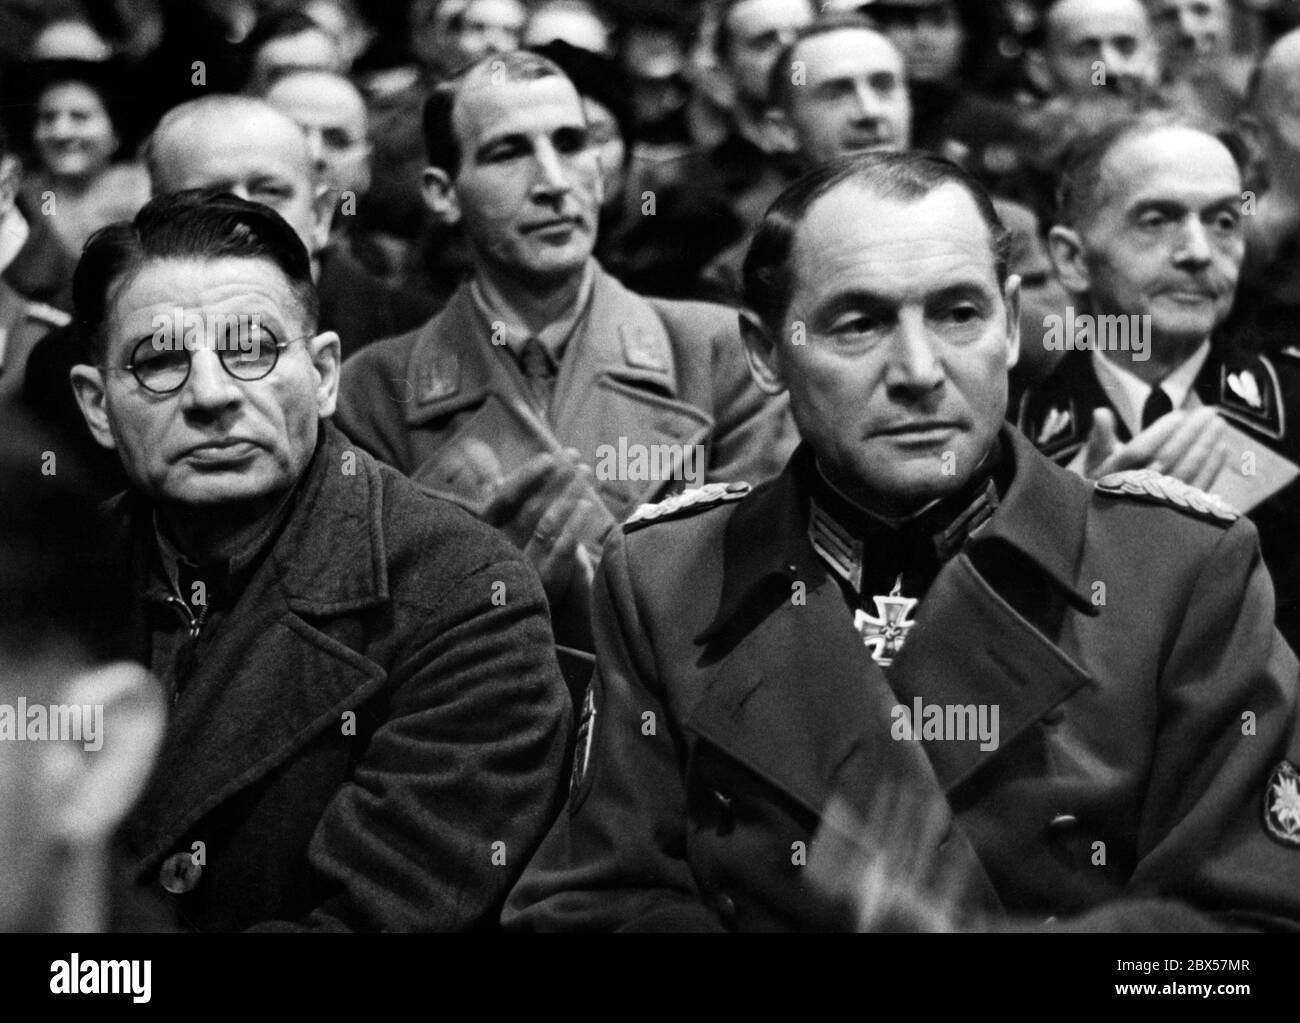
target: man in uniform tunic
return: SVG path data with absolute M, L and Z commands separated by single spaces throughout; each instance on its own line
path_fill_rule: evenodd
M 1300 642 L 1300 547 L 1294 534 L 1300 509 L 1300 435 L 1294 420 L 1300 398 L 1300 360 L 1284 354 L 1253 354 L 1224 343 L 1217 335 L 1233 303 L 1245 248 L 1242 181 L 1231 151 L 1219 139 L 1161 114 L 1120 121 L 1078 143 L 1061 181 L 1059 219 L 1049 238 L 1057 275 L 1074 299 L 1064 316 L 1024 342 L 1065 349 L 1053 374 L 1025 394 L 1014 416 L 1021 430 L 1048 456 L 1093 480 L 1118 470 L 1152 468 L 1214 493 L 1253 519 L 1278 596 L 1278 624 L 1293 647 Z
M 986 195 L 959 168 L 932 157 L 881 153 L 827 167 L 795 184 L 772 209 L 746 262 L 747 345 L 755 378 L 765 390 L 787 389 L 804 444 L 779 478 L 755 489 L 718 487 L 641 510 L 609 546 L 597 582 L 594 620 L 598 665 L 579 731 L 569 803 L 506 903 L 506 925 L 539 929 L 807 929 L 844 922 L 811 875 L 829 805 L 865 819 L 858 842 L 875 853 L 876 901 L 856 899 L 859 925 L 989 928 L 1010 925 L 1152 930 L 1300 924 L 1300 817 L 1296 658 L 1272 626 L 1273 598 L 1252 525 L 1212 497 L 1156 472 L 1122 472 L 1093 484 L 1060 469 L 1002 421 L 1018 343 L 1018 280 L 1007 272 L 1004 231 Z M 831 886 L 862 890 L 851 876 Z
M 521 52 L 495 56 L 470 67 L 435 90 L 424 111 L 430 166 L 425 173 L 425 199 L 442 222 L 463 226 L 475 270 L 438 315 L 419 330 L 373 345 L 344 366 L 338 423 L 353 441 L 432 491 L 455 499 L 504 531 L 530 557 L 548 591 L 558 643 L 582 652 L 590 649 L 588 593 L 605 537 L 638 504 L 707 479 L 775 475 L 795 444 L 785 400 L 764 398 L 748 378 L 735 312 L 716 305 L 646 299 L 625 289 L 591 258 L 600 198 L 600 169 L 577 91 L 556 65 L 540 56 Z

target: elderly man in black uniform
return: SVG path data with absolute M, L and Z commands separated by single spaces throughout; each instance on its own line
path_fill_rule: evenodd
M 1120 121 L 1078 142 L 1061 180 L 1058 220 L 1049 239 L 1057 274 L 1074 299 L 1059 322 L 1046 323 L 1033 342 L 1066 352 L 1050 376 L 1025 394 L 1015 414 L 1020 428 L 1045 454 L 1091 479 L 1122 469 L 1154 468 L 1214 493 L 1249 515 L 1259 530 L 1264 556 L 1278 593 L 1278 624 L 1293 647 L 1300 643 L 1300 548 L 1295 535 L 1300 506 L 1300 432 L 1293 421 L 1300 406 L 1300 360 L 1292 354 L 1250 354 L 1214 337 L 1231 309 L 1245 250 L 1242 179 L 1232 153 L 1217 137 L 1158 113 Z
M 392 470 L 349 446 L 331 423 L 339 377 L 339 337 L 319 330 L 308 252 L 293 229 L 272 209 L 225 194 L 188 191 L 153 199 L 132 222 L 107 228 L 88 243 L 73 281 L 77 320 L 94 360 L 72 370 L 79 405 L 97 442 L 119 454 L 131 486 L 109 511 L 118 546 L 129 558 L 133 601 L 121 610 L 121 631 L 170 693 L 171 712 L 158 766 L 122 834 L 137 884 L 169 893 L 178 925 L 192 929 L 458 930 L 493 926 L 512 880 L 542 835 L 558 799 L 571 710 L 554 658 L 542 589 L 524 558 L 501 537 L 454 506 L 433 500 Z
M 930 156 L 873 154 L 816 171 L 786 192 L 769 214 L 746 263 L 750 367 L 764 390 L 787 390 L 804 442 L 781 477 L 757 488 L 720 487 L 643 509 L 622 528 L 603 559 L 595 603 L 598 667 L 579 731 L 569 804 L 507 902 L 506 924 L 541 929 L 617 928 L 726 929 L 820 928 L 838 920 L 809 877 L 811 842 L 833 797 L 867 820 L 863 843 L 888 850 L 889 914 L 868 914 L 869 926 L 902 919 L 937 927 L 995 927 L 1009 922 L 1097 928 L 1203 928 L 1300 924 L 1300 733 L 1296 733 L 1297 660 L 1272 625 L 1272 591 L 1251 524 L 1208 495 L 1154 472 L 1123 472 L 1093 484 L 1059 468 L 1002 421 L 1018 342 L 1018 280 L 1007 272 L 1004 231 L 986 195 L 958 168 Z M 911 848 L 906 820 L 926 820 Z

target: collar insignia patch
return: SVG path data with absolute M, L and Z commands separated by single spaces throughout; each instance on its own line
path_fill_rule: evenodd
M 1264 406 L 1264 401 L 1257 379 L 1249 370 L 1243 370 L 1237 373 L 1232 373 L 1227 376 L 1226 381 L 1228 388 L 1249 406 L 1253 409 L 1262 410 Z
M 654 372 L 666 373 L 669 367 L 667 358 L 654 334 L 644 327 L 634 325 L 624 324 L 619 327 L 619 334 L 622 342 L 624 358 L 629 365 L 637 368 Z
M 1039 447 L 1045 446 L 1073 425 L 1072 413 L 1069 408 L 1053 407 L 1049 411 L 1034 441 L 1035 445 Z

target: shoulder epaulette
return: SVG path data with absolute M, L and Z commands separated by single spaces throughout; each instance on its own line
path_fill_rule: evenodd
M 750 484 L 743 482 L 728 483 L 712 483 L 696 489 L 688 489 L 657 503 L 641 504 L 623 524 L 624 532 L 630 532 L 654 522 L 677 518 L 726 503 L 739 500 L 749 494 L 752 488 Z
M 1117 497 L 1128 497 L 1147 502 L 1167 505 L 1203 520 L 1225 524 L 1235 522 L 1241 514 L 1223 500 L 1172 477 L 1160 474 L 1149 468 L 1112 473 L 1097 481 L 1094 488 L 1100 493 Z
M 55 328 L 62 328 L 71 323 L 71 316 L 62 310 L 46 304 L 37 302 L 33 302 L 26 304 L 25 315 L 30 319 L 36 320 Z

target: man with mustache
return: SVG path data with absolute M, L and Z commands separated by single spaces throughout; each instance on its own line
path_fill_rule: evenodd
M 1243 186 L 1235 157 L 1219 139 L 1162 114 L 1129 118 L 1078 142 L 1061 178 L 1058 221 L 1049 238 L 1057 275 L 1074 299 L 1064 326 L 1075 323 L 1075 338 L 1055 337 L 1050 323 L 1033 342 L 1065 348 L 1066 354 L 1048 379 L 1025 394 L 1014 417 L 1022 430 L 1044 453 L 1093 480 L 1120 470 L 1150 468 L 1218 494 L 1254 519 L 1279 596 L 1278 624 L 1293 643 L 1300 642 L 1300 599 L 1294 522 L 1300 510 L 1300 487 L 1295 485 L 1300 443 L 1293 416 L 1300 407 L 1300 365 L 1292 358 L 1245 354 L 1215 343 L 1212 336 L 1231 310 L 1244 252 Z M 1090 327 L 1097 342 L 1090 350 L 1071 350 Z M 1145 335 L 1145 352 L 1132 342 Z M 1127 350 L 1121 345 L 1124 331 L 1131 335 Z
M 637 506 L 685 486 L 704 480 L 761 479 L 775 473 L 794 443 L 784 399 L 764 397 L 747 377 L 735 313 L 718 306 L 641 298 L 607 275 L 591 256 L 600 204 L 601 170 L 577 90 L 555 64 L 536 54 L 520 52 L 487 57 L 436 88 L 425 105 L 424 122 L 430 165 L 424 173 L 424 196 L 435 218 L 464 230 L 474 269 L 441 313 L 419 330 L 383 342 L 345 364 L 338 422 L 355 442 L 427 488 L 458 500 L 504 531 L 530 557 L 547 589 L 560 646 L 590 650 L 588 600 L 595 565 L 610 529 Z M 651 449 L 679 453 L 671 479 L 649 478 L 628 462 L 625 471 L 600 472 L 602 452 Z M 568 662 L 579 686 L 584 657 Z
M 819 896 L 817 878 L 851 890 L 859 927 L 996 928 L 1011 924 L 1096 930 L 1170 930 L 1283 925 L 1300 920 L 1300 793 L 1297 660 L 1272 625 L 1272 591 L 1251 524 L 1211 498 L 1170 478 L 1126 472 L 1093 484 L 1054 465 L 1005 422 L 1008 368 L 1018 356 L 1018 279 L 1008 271 L 1005 230 L 982 188 L 956 166 L 926 155 L 876 153 L 820 168 L 789 188 L 770 211 L 746 262 L 746 345 L 755 379 L 768 393 L 787 391 L 803 442 L 780 477 L 752 491 L 654 505 L 623 526 L 601 563 L 594 614 L 598 665 L 579 728 L 569 802 L 506 903 L 506 926 L 540 929 L 774 930 L 823 928 L 842 922 Z M 873 897 L 826 858 L 841 821 L 865 816 Z

